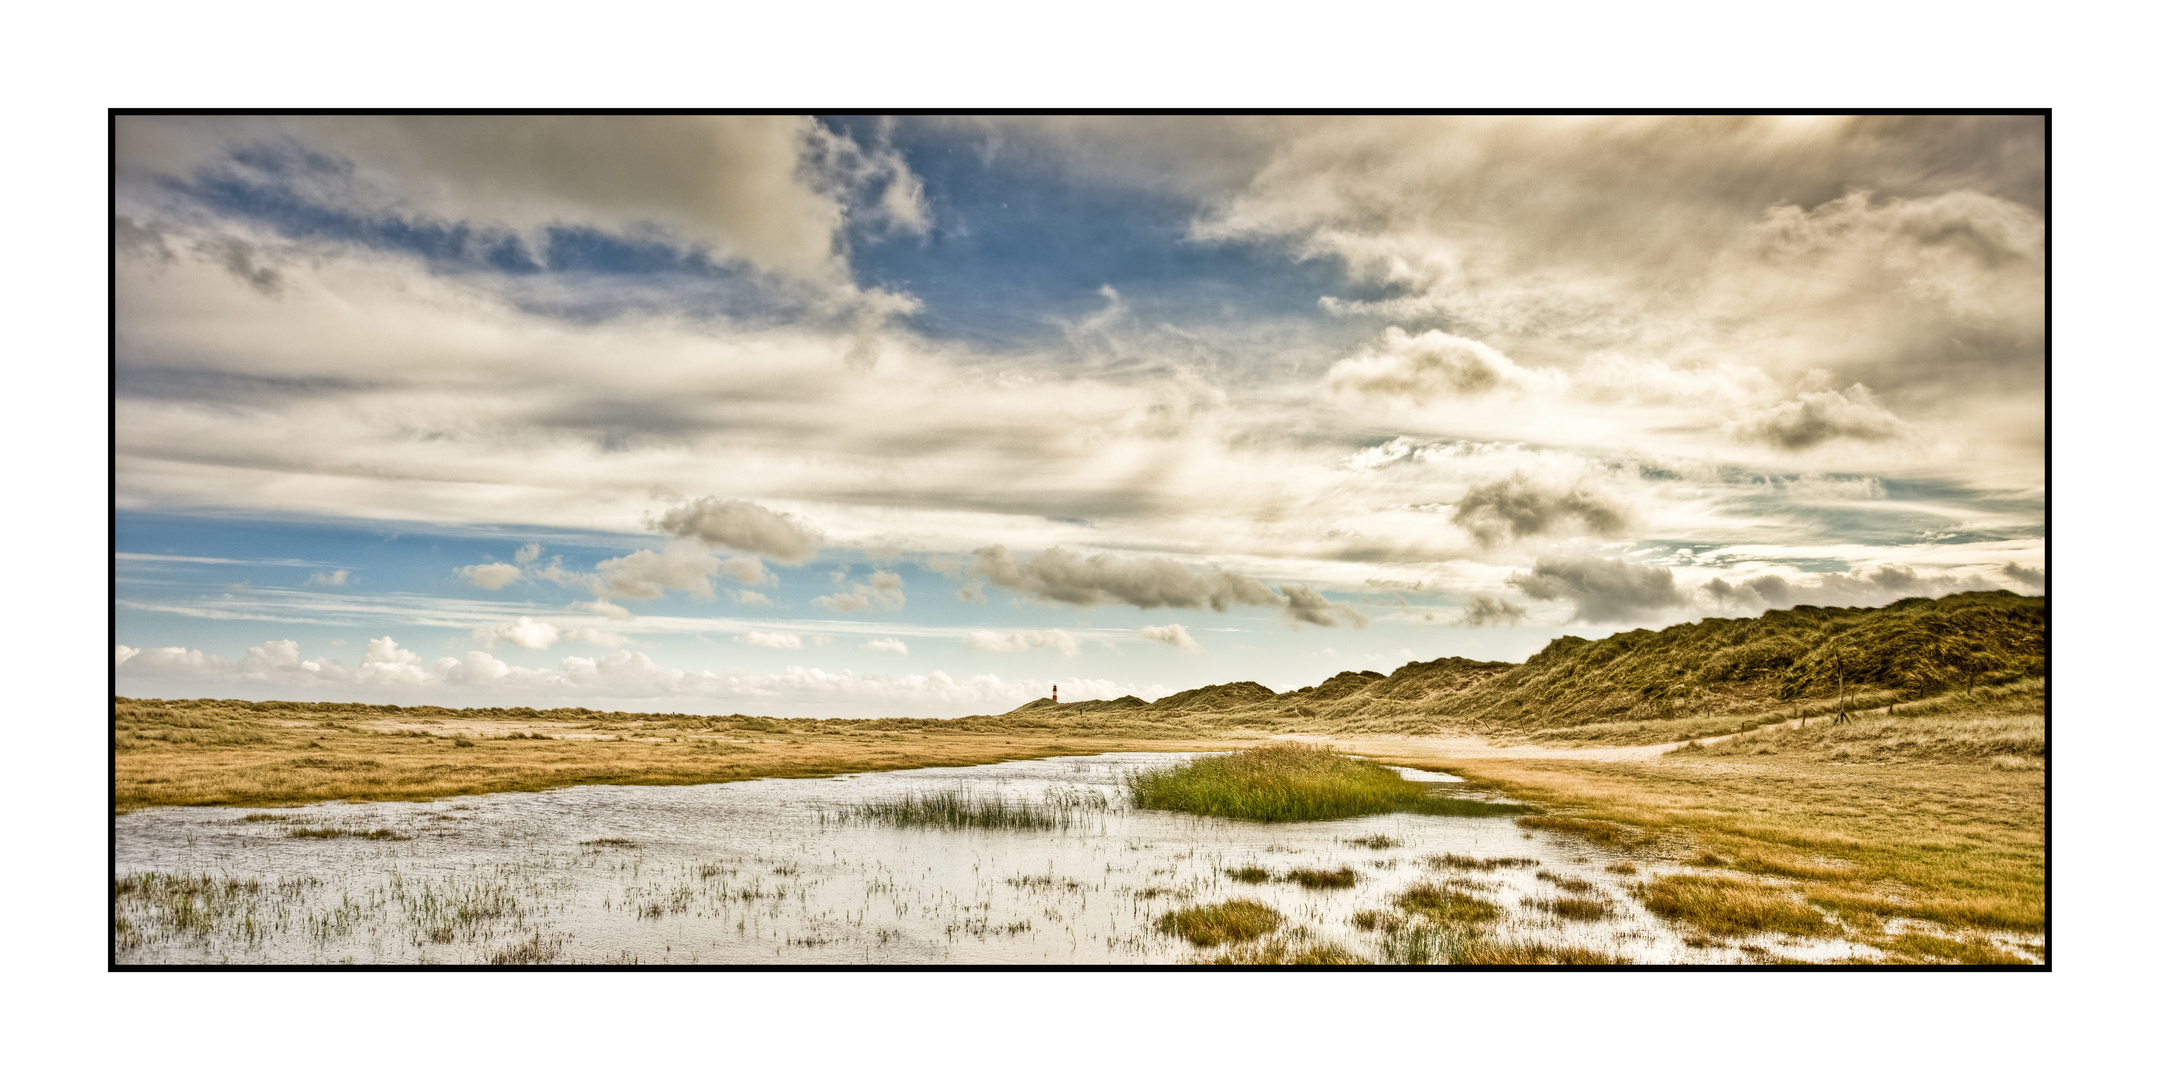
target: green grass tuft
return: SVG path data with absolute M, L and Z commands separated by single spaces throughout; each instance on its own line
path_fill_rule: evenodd
M 1282 922 L 1282 916 L 1270 907 L 1251 900 L 1231 900 L 1216 905 L 1192 906 L 1167 913 L 1156 920 L 1155 927 L 1160 932 L 1183 938 L 1195 945 L 1206 947 L 1228 942 L 1236 943 L 1254 940 L 1274 931 Z
M 821 812 L 821 822 L 882 824 L 892 826 L 955 829 L 1047 830 L 1072 828 L 1108 811 L 1108 799 L 1101 792 L 1075 788 L 1050 791 L 1043 802 L 1007 801 L 1002 795 L 972 796 L 960 790 L 905 795 Z
M 1220 756 L 1200 758 L 1175 767 L 1142 771 L 1127 778 L 1136 807 L 1269 822 L 1336 819 L 1399 812 L 1457 815 L 1493 816 L 1526 813 L 1530 808 L 1454 797 L 1428 797 L 1425 786 L 1405 779 L 1392 769 L 1319 748 L 1296 745 L 1272 745 Z

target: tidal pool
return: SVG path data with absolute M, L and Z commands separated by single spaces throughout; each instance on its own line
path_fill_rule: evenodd
M 1387 936 L 1357 913 L 1392 911 L 1391 898 L 1420 883 L 1442 883 L 1498 906 L 1503 916 L 1484 930 L 1492 938 L 1584 946 L 1638 963 L 1718 964 L 1870 957 L 1872 950 L 1842 942 L 1767 939 L 1703 944 L 1644 911 L 1629 887 L 1678 866 L 1521 829 L 1508 818 L 1393 814 L 1324 822 L 1264 824 L 1131 809 L 1121 778 L 1131 770 L 1174 763 L 1196 755 L 1125 753 L 985 765 L 679 787 L 593 786 L 414 803 L 322 804 L 291 810 L 152 808 L 117 818 L 115 950 L 120 964 L 1090 964 L 1188 964 L 1219 954 L 1154 929 L 1162 914 L 1187 905 L 1251 898 L 1282 913 L 1285 935 L 1388 963 Z M 1101 806 L 1062 830 L 940 829 L 865 823 L 846 811 L 890 799 L 955 791 L 980 799 Z M 1351 887 L 1306 889 L 1286 874 L 1348 867 L 1356 872 Z M 1566 899 L 1603 904 L 1606 917 L 1567 917 Z M 1450 783 L 1458 778 L 1409 771 L 1414 780 Z

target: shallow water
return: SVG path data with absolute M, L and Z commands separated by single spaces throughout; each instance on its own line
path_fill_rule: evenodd
M 1278 909 L 1293 933 L 1382 961 L 1381 934 L 1353 928 L 1356 911 L 1389 909 L 1389 897 L 1418 882 L 1451 880 L 1506 912 L 1490 936 L 1586 946 L 1640 963 L 1754 964 L 1774 955 L 1816 961 L 1872 954 L 1860 945 L 1766 938 L 1697 948 L 1638 904 L 1627 886 L 1679 866 L 1632 856 L 1638 875 L 1608 872 L 1618 856 L 1573 839 L 1525 832 L 1508 819 L 1393 814 L 1326 822 L 1264 824 L 1131 809 L 1121 776 L 1195 755 L 1126 753 L 986 765 L 680 787 L 600 786 L 455 798 L 431 803 L 323 804 L 285 812 L 181 807 L 142 810 L 117 819 L 116 879 L 151 872 L 209 881 L 218 898 L 159 903 L 150 891 L 123 893 L 116 932 L 120 963 L 455 964 L 506 962 L 688 964 L 1145 964 L 1202 962 L 1214 953 L 1153 930 L 1157 917 L 1183 905 L 1249 897 Z M 1064 831 L 946 830 L 840 823 L 840 810 L 872 800 L 951 790 L 1015 800 L 1100 793 L 1112 808 Z M 1355 868 L 1356 886 L 1319 892 L 1281 881 L 1242 885 L 1223 871 L 1251 866 L 1270 870 Z M 1590 923 L 1556 918 L 1525 904 L 1562 897 L 1552 878 L 1582 879 L 1616 914 Z M 1468 871 L 1427 865 L 1438 855 L 1537 859 L 1537 866 Z M 292 838 L 295 828 L 390 832 L 400 839 Z M 1450 782 L 1457 778 L 1408 771 L 1411 779 Z

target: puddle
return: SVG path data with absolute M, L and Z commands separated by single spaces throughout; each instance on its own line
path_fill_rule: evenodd
M 1382 936 L 1352 922 L 1416 883 L 1451 879 L 1505 912 L 1490 935 L 1588 947 L 1643 963 L 1758 964 L 1768 951 L 1794 959 L 1831 960 L 1872 953 L 1859 945 L 1767 938 L 1699 947 L 1639 906 L 1628 885 L 1681 866 L 1629 855 L 1640 874 L 1621 876 L 1604 869 L 1620 857 L 1567 837 L 1528 834 L 1506 819 L 1395 814 L 1327 822 L 1262 824 L 1131 809 L 1120 780 L 1126 772 L 1196 755 L 1127 753 L 987 765 L 681 787 L 603 786 L 455 798 L 431 803 L 327 804 L 270 812 L 204 808 L 151 808 L 118 818 L 115 874 L 123 889 L 115 931 L 120 963 L 1097 964 L 1193 963 L 1214 953 L 1154 931 L 1156 918 L 1183 905 L 1247 898 L 1275 907 L 1288 927 L 1378 961 Z M 864 805 L 962 790 L 972 799 L 1110 808 L 1077 815 L 1069 828 L 1034 831 L 904 827 L 862 821 Z M 1552 914 L 1555 900 L 1588 897 L 1608 903 L 1612 916 L 1587 923 Z M 1355 870 L 1351 887 L 1310 890 L 1286 878 L 1293 870 Z M 1459 783 L 1459 778 L 1404 769 L 1410 780 Z M 1483 868 L 1482 860 L 1536 860 Z

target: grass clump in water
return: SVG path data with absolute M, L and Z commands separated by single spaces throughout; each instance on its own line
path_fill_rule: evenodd
M 1787 895 L 1784 890 L 1742 880 L 1683 874 L 1662 877 L 1649 884 L 1642 893 L 1645 908 L 1653 913 L 1690 924 L 1711 934 L 1728 935 L 1768 932 L 1802 935 L 1820 935 L 1828 932 L 1828 925 L 1820 911 Z
M 1273 875 L 1263 867 L 1255 866 L 1236 867 L 1223 870 L 1226 876 L 1245 884 L 1264 884 L 1272 880 Z
M 405 841 L 413 839 L 412 835 L 385 828 L 377 828 L 369 830 L 350 829 L 341 827 L 299 827 L 287 829 L 286 835 L 290 838 L 303 839 L 327 839 L 350 838 L 380 841 Z
M 1051 791 L 1042 803 L 1006 800 L 1003 795 L 971 796 L 961 789 L 883 799 L 820 813 L 821 823 L 861 823 L 923 828 L 1038 830 L 1070 828 L 1108 810 L 1108 798 L 1099 792 L 1076 789 Z
M 1496 905 L 1457 889 L 1428 883 L 1413 886 L 1393 899 L 1394 905 L 1406 912 L 1440 924 L 1469 925 L 1498 920 L 1503 912 Z
M 1274 931 L 1282 922 L 1282 916 L 1270 907 L 1251 900 L 1231 900 L 1219 904 L 1187 907 L 1167 913 L 1156 920 L 1155 927 L 1160 932 L 1183 938 L 1195 945 L 1206 947 L 1229 942 L 1235 943 L 1254 940 Z
M 1270 822 L 1335 819 L 1398 812 L 1482 816 L 1526 813 L 1529 808 L 1468 799 L 1428 797 L 1424 786 L 1405 779 L 1392 769 L 1320 748 L 1295 745 L 1274 745 L 1190 761 L 1179 766 L 1137 772 L 1127 781 L 1137 807 Z
M 1358 875 L 1354 869 L 1346 866 L 1330 870 L 1315 868 L 1298 868 L 1290 870 L 1284 875 L 1285 879 L 1309 889 L 1336 889 L 1352 887 L 1358 882 Z
M 1612 915 L 1611 906 L 1601 899 L 1569 896 L 1554 898 L 1525 899 L 1525 905 L 1567 919 L 1581 921 L 1599 921 Z
M 1293 941 L 1278 936 L 1266 940 L 1230 947 L 1210 958 L 1206 963 L 1218 966 L 1345 966 L 1368 965 L 1370 961 L 1334 943 Z

